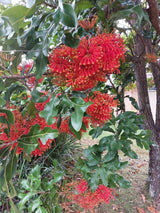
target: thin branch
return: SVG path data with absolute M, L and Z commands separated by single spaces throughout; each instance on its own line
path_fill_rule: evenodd
M 116 87 L 115 86 L 110 78 L 109 74 L 108 76 L 107 74 L 107 78 L 110 82 L 115 91 L 117 91 Z
M 22 75 L 23 76 L 19 75 L 10 75 L 12 76 L 6 75 L 0 76 L 2 79 L 24 79 L 32 77 L 35 77 L 35 75 L 33 72 L 32 74 Z M 47 71 L 48 72 L 43 73 L 43 75 L 47 75 L 51 74 Z
M 54 5 L 48 3 L 44 0 L 43 1 L 43 2 L 46 6 L 53 7 L 51 8 L 56 9 L 57 7 L 58 6 Z

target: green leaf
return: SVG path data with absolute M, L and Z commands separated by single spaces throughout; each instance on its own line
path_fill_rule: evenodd
M 125 189 L 129 188 L 131 185 L 132 184 L 128 181 L 127 181 L 121 176 L 117 174 L 116 174 L 114 178 L 117 184 L 121 187 Z
M 99 137 L 102 133 L 103 131 L 101 127 L 96 127 L 98 128 L 92 129 L 89 131 L 89 135 L 92 135 L 92 139 Z
M 73 37 L 71 33 L 65 33 L 62 39 L 62 41 L 65 45 L 70 47 L 73 48 L 77 48 L 80 42 L 80 39 L 75 37 Z
M 30 189 L 30 185 L 28 180 L 26 179 L 25 179 L 21 181 L 21 184 L 24 189 L 29 191 Z
M 0 106 L 4 106 L 6 103 L 6 101 L 2 98 L 0 96 Z
M 77 14 L 83 10 L 91 8 L 93 8 L 93 5 L 91 1 L 89 0 L 81 0 L 77 2 L 76 1 L 75 7 L 75 11 Z
M 35 212 L 36 213 L 48 213 L 46 209 L 44 208 L 45 207 L 39 206 Z
M 6 180 L 8 181 L 12 178 L 15 173 L 17 166 L 17 161 L 16 152 L 16 148 L 13 150 L 12 150 L 8 158 L 7 162 L 5 166 L 5 171 L 4 175 L 6 176 Z
M 44 93 L 38 91 L 34 89 L 31 93 L 32 99 L 33 102 L 37 103 L 41 103 L 47 101 L 48 97 L 49 96 L 45 96 Z
M 3 186 L 5 181 L 4 176 L 4 169 L 3 167 L 0 171 L 0 190 L 1 190 Z
M 54 96 L 53 95 L 48 103 L 46 103 L 44 110 L 39 113 L 40 117 L 43 117 L 47 123 L 49 125 L 53 124 L 55 121 L 55 119 L 53 117 L 57 116 L 58 111 L 56 107 L 59 103 L 60 100 Z
M 77 18 L 73 8 L 70 4 L 64 3 L 63 6 L 63 8 L 61 8 L 61 22 L 65 25 L 69 27 L 77 27 Z
M 68 122 L 69 128 L 73 134 L 74 134 L 76 138 L 80 140 L 81 138 L 81 131 L 78 131 L 78 132 L 72 127 L 71 120 L 69 120 L 69 124 Z
M 18 84 L 15 84 L 11 85 L 11 87 L 9 89 L 8 88 L 5 94 L 4 98 L 6 101 L 10 101 L 10 98 L 13 92 L 18 91 L 22 91 L 26 89 L 25 87 Z
M 18 194 L 18 196 L 20 199 L 19 205 L 18 205 L 20 209 L 22 209 L 26 202 L 30 200 L 30 198 L 31 198 L 37 194 L 36 192 L 29 192 L 27 193 L 22 197 L 23 194 Z
M 73 128 L 78 132 L 81 128 L 82 126 L 83 112 L 80 107 L 75 107 L 75 111 L 71 113 L 71 123 Z
M 20 139 L 20 141 L 33 143 L 37 143 L 39 138 L 44 146 L 45 145 L 48 139 L 53 139 L 57 137 L 58 135 L 58 131 L 57 129 L 53 129 L 50 127 L 46 127 L 42 130 L 40 130 L 40 126 L 37 124 L 33 126 L 32 126 L 29 133 L 27 135 L 23 135 Z
M 135 109 L 139 110 L 139 107 L 137 101 L 136 102 L 135 98 L 128 96 L 124 96 L 126 97 L 130 100 L 132 105 L 133 105 Z
M 6 147 L 0 150 L 0 160 L 6 159 L 7 154 L 8 155 L 10 151 L 9 152 L 10 148 L 11 147 Z M 3 142 L 2 141 L 2 143 L 3 143 Z M 1 144 L 1 143 L 0 142 L 0 144 Z
M 2 79 L 0 77 L 0 92 L 4 90 L 5 86 L 5 85 Z
M 106 168 L 101 167 L 103 168 L 99 168 L 100 170 L 100 177 L 102 181 L 103 185 L 108 186 L 108 174 L 106 170 L 104 169 Z
M 36 73 L 36 79 L 40 79 L 41 78 L 43 73 L 47 70 L 47 64 L 49 63 L 48 58 L 49 57 L 44 56 L 44 55 L 41 51 L 41 54 L 37 57 L 36 62 L 36 70 L 35 75 Z
M 98 169 L 93 173 L 95 174 L 92 174 L 91 178 L 90 185 L 92 192 L 96 190 L 98 188 L 99 182 L 99 177 L 100 179 L 99 173 L 99 169 Z
M 7 116 L 7 122 L 10 124 L 14 124 L 15 119 L 14 121 L 14 115 L 11 111 L 4 109 L 0 109 L 0 110 L 1 113 L 5 113 Z
M 21 141 L 21 139 L 18 143 L 18 144 L 22 149 L 23 147 L 23 151 L 27 152 L 29 154 L 37 148 L 39 144 L 37 143 L 39 142 L 34 143 L 30 143 L 27 141 L 28 142 L 24 141 Z
M 37 110 L 35 106 L 35 103 L 31 101 L 31 102 L 28 103 L 25 109 L 30 116 L 32 117 L 33 115 L 33 118 L 36 114 Z
M 116 151 L 121 149 L 121 147 L 120 140 L 119 140 L 114 137 L 111 137 L 114 139 L 110 141 L 110 146 L 111 150 Z
M 42 202 L 39 197 L 37 199 L 33 201 L 31 205 L 32 205 L 31 208 L 32 212 L 34 212 L 40 205 L 41 207 Z
M 108 151 L 108 153 L 104 156 L 103 161 L 103 162 L 107 163 L 113 160 L 117 154 L 117 152 L 112 151 Z
M 60 181 L 61 180 L 62 180 L 64 174 L 62 173 L 56 173 L 54 176 L 54 180 L 53 178 L 54 183 L 56 183 Z
M 131 150 L 127 152 L 127 156 L 128 156 L 133 159 L 138 159 L 138 157 L 136 153 L 132 150 Z
M 4 16 L 8 17 L 10 22 L 14 29 L 16 33 L 19 33 L 19 29 L 24 27 L 25 23 L 24 22 L 25 17 L 31 13 L 31 10 L 27 8 L 26 7 L 21 5 L 16 5 L 18 6 L 14 6 L 7 9 L 2 13 L 2 16 Z
M 1 160 L 0 158 L 2 164 L 1 167 L 2 167 L 0 171 L 0 190 L 3 186 L 5 182 L 6 185 L 11 179 L 15 173 L 17 166 L 16 148 L 16 147 L 11 151 L 10 152 L 8 147 L 7 147 L 1 150 L 0 151 L 0 156 Z
M 31 175 L 36 178 L 39 179 L 40 175 L 40 167 L 41 166 L 37 165 L 31 170 L 30 175 Z

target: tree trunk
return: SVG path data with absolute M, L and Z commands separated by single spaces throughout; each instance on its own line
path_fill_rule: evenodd
M 149 169 L 148 176 L 149 186 L 149 190 L 150 196 L 157 200 L 160 198 L 160 146 L 159 142 L 160 138 L 158 138 L 158 142 L 155 140 L 154 139 L 155 144 L 151 146 L 149 154 Z
M 152 135 L 153 135 L 152 139 L 154 140 L 154 144 L 151 147 L 149 154 L 149 170 L 148 174 L 149 192 L 152 197 L 156 200 L 159 199 L 160 195 L 160 85 L 160 71 L 155 69 L 157 68 L 153 64 L 152 67 L 152 72 L 154 79 L 156 87 L 157 96 L 156 111 L 156 121 L 154 122 L 153 118 L 149 101 L 146 72 L 146 63 L 144 59 L 145 51 L 146 46 L 151 49 L 151 45 L 147 44 L 151 44 L 151 40 L 145 40 L 144 38 L 140 37 L 140 34 L 137 34 L 135 38 L 136 45 L 135 46 L 135 55 L 137 56 L 137 60 L 135 64 L 135 71 L 137 87 L 139 103 L 140 113 L 146 117 L 144 128 L 151 130 Z

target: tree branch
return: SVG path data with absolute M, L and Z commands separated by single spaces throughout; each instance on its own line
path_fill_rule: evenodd
M 159 11 L 158 4 L 156 0 L 147 0 L 147 1 L 149 5 L 148 13 L 149 15 L 150 21 L 152 24 L 152 25 L 155 29 L 158 35 L 159 34 L 160 36 L 160 24 L 159 15 Z
M 19 75 L 6 75 L 0 76 L 2 79 L 24 79 L 32 77 L 35 77 L 35 75 L 33 72 L 32 74 L 22 75 L 23 76 Z M 45 73 L 42 74 L 44 75 L 49 75 L 50 73 L 49 72 L 45 72 Z

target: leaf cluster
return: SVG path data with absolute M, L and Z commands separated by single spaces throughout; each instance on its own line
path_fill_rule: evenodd
M 100 183 L 113 188 L 119 186 L 123 188 L 128 188 L 131 184 L 120 175 L 115 172 L 123 168 L 127 165 L 128 161 L 121 161 L 121 156 L 123 155 L 133 159 L 137 159 L 138 157 L 135 151 L 133 151 L 132 147 L 135 142 L 140 148 L 144 148 L 148 150 L 152 143 L 150 139 L 150 132 L 141 128 L 143 124 L 143 117 L 133 112 L 128 111 L 120 114 L 116 117 L 113 116 L 113 118 L 103 126 L 90 130 L 89 134 L 94 138 L 99 137 L 103 132 L 107 134 L 107 136 L 102 137 L 99 142 L 99 143 L 92 146 L 84 150 L 84 154 L 85 158 L 84 159 L 80 158 L 77 165 L 80 170 L 83 174 L 83 176 L 87 181 L 94 192 Z

